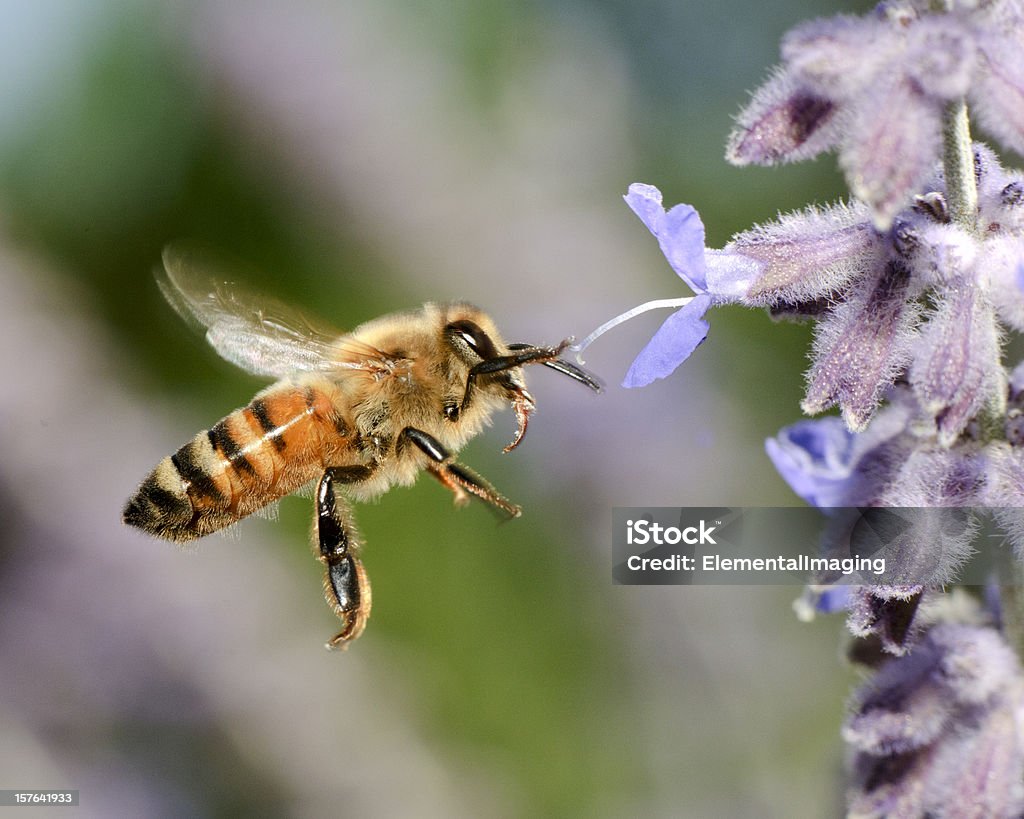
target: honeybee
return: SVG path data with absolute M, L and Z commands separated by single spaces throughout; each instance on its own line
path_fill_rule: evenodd
M 594 376 L 560 356 L 571 340 L 549 347 L 504 343 L 491 317 L 467 303 L 435 303 L 368 321 L 346 335 L 329 331 L 276 301 L 255 297 L 210 279 L 188 251 L 172 246 L 165 249 L 158 282 L 166 298 L 183 318 L 204 328 L 207 340 L 223 358 L 254 374 L 277 381 L 159 463 L 124 506 L 123 522 L 170 541 L 190 541 L 231 525 L 315 480 L 314 552 L 325 567 L 323 586 L 327 603 L 343 622 L 343 628 L 326 647 L 343 649 L 362 634 L 371 610 L 370 585 L 360 555 L 362 546 L 353 524 L 350 502 L 372 499 L 395 485 L 410 485 L 424 469 L 452 492 L 457 506 L 475 496 L 509 519 L 522 512 L 479 475 L 455 460 L 455 453 L 481 431 L 497 408 L 510 402 L 518 425 L 507 452 L 521 443 L 536 402 L 525 387 L 523 366 L 541 363 L 600 393 L 601 385 Z

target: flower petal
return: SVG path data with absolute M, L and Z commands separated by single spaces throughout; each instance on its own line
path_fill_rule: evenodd
M 925 96 L 916 85 L 901 79 L 894 79 L 888 83 L 860 96 L 851 110 L 849 126 L 840 149 L 840 162 L 851 190 L 856 197 L 868 203 L 874 211 L 876 227 L 887 229 L 898 212 L 909 204 L 912 197 L 931 175 L 940 150 L 941 121 L 940 112 L 941 103 Z
M 884 470 L 878 460 L 884 446 L 905 431 L 911 412 L 909 408 L 900 404 L 891 404 L 875 417 L 866 431 L 859 434 L 852 434 L 841 419 L 833 416 L 812 420 L 803 420 L 782 429 L 776 437 L 766 441 L 766 450 L 778 472 L 798 495 L 813 506 L 826 509 L 848 506 L 871 505 L 878 497 L 879 488 L 874 484 Z M 869 464 L 872 480 L 867 480 L 863 473 Z
M 840 129 L 834 101 L 809 90 L 784 69 L 778 67 L 765 83 L 756 91 L 747 105 L 736 117 L 736 123 L 728 139 L 726 158 L 732 164 L 741 166 L 750 164 L 765 165 L 809 159 L 833 147 L 839 142 Z
M 753 285 L 763 274 L 766 265 L 752 256 L 725 250 L 705 249 L 705 255 L 707 292 L 715 297 L 716 302 L 740 301 L 744 298 Z
M 1005 146 L 1019 152 L 1024 151 L 1024 36 L 1018 31 L 1012 31 L 1004 36 L 987 36 L 981 43 L 981 70 L 977 72 L 969 95 L 973 108 L 973 112 L 982 126 L 1001 141 Z
M 881 71 L 885 63 L 897 53 L 899 40 L 892 26 L 879 18 L 862 18 L 845 15 L 838 15 L 833 17 L 808 21 L 793 28 L 783 38 L 781 48 L 783 59 L 794 75 L 809 88 L 830 99 L 842 100 L 858 93 Z
M 839 585 L 824 587 L 819 590 L 815 607 L 817 612 L 825 614 L 830 614 L 846 610 L 850 604 L 851 594 L 853 587 L 849 586 Z
M 950 446 L 970 421 L 986 404 L 1002 384 L 1003 372 L 1000 362 L 999 339 L 992 309 L 979 294 L 973 282 L 960 282 L 948 295 L 940 296 L 939 304 L 914 345 L 914 358 L 909 373 L 911 385 L 923 409 L 935 417 L 941 445 Z
M 696 210 L 690 205 L 680 204 L 665 212 L 662 205 L 662 194 L 656 187 L 640 183 L 633 183 L 625 197 L 627 203 L 656 237 L 662 251 L 674 271 L 698 294 L 706 291 L 706 274 L 704 256 L 704 226 Z
M 763 271 L 746 293 L 747 303 L 759 306 L 774 306 L 780 303 L 802 303 L 838 292 L 852 279 L 877 266 L 884 245 L 882 237 L 872 226 L 868 207 L 855 201 L 849 205 L 840 204 L 823 208 L 809 208 L 801 212 L 783 215 L 773 222 L 757 226 L 736 236 L 724 249 L 761 261 L 764 265 Z
M 812 354 L 814 362 L 808 375 L 808 390 L 802 405 L 805 412 L 815 415 L 838 401 L 847 425 L 854 431 L 863 430 L 887 388 L 910 360 L 910 350 L 919 311 L 914 302 L 908 301 L 911 273 L 899 260 L 891 260 L 882 270 L 856 286 L 845 302 L 838 305 L 830 315 L 818 324 Z
M 633 362 L 624 379 L 623 386 L 629 388 L 645 386 L 657 379 L 664 378 L 671 374 L 705 339 L 710 325 L 702 318 L 713 302 L 709 295 L 699 295 L 667 319 Z
M 854 436 L 839 418 L 829 417 L 824 419 L 800 421 L 781 430 L 776 438 L 768 438 L 765 443 L 766 452 L 777 470 L 797 495 L 812 505 L 821 508 L 846 506 L 856 464 L 852 457 Z

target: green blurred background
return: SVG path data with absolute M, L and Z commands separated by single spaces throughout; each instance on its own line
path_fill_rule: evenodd
M 665 316 L 647 315 L 599 340 L 586 359 L 611 385 L 600 398 L 546 371 L 529 373 L 539 408 L 523 448 L 501 457 L 515 423 L 506 413 L 461 456 L 526 509 L 523 518 L 499 527 L 482 507 L 455 512 L 449 494 L 429 480 L 357 509 L 376 604 L 367 634 L 345 655 L 320 648 L 338 625 L 321 600 L 319 567 L 309 553 L 310 499 L 286 498 L 277 521 L 247 520 L 233 537 L 211 537 L 190 554 L 121 528 L 120 505 L 159 458 L 251 397 L 261 383 L 223 363 L 163 302 L 150 274 L 165 242 L 188 237 L 231 259 L 230 276 L 344 327 L 431 299 L 470 299 L 490 311 L 508 338 L 546 344 L 588 330 L 636 303 L 686 292 L 621 198 L 630 182 L 643 180 L 700 209 L 712 247 L 777 212 L 843 195 L 834 159 L 771 170 L 730 168 L 721 157 L 732 116 L 777 58 L 779 35 L 800 20 L 845 9 L 825 3 L 545 2 L 60 2 L 0 3 L 0 319 L 6 379 L 0 404 L 0 788 L 80 788 L 83 815 L 829 816 L 842 805 L 838 727 L 851 678 L 839 661 L 840 622 L 796 623 L 789 605 L 798 588 L 618 588 L 610 585 L 610 508 L 628 505 L 765 505 L 798 503 L 763 456 L 763 439 L 797 418 L 809 330 L 736 309 L 714 311 L 709 342 L 670 379 L 634 393 L 616 387 L 628 363 Z

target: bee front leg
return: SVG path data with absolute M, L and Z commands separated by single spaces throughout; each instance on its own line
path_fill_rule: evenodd
M 531 347 L 527 345 L 515 345 L 513 353 L 509 355 L 492 357 L 483 360 L 470 369 L 461 405 L 453 405 L 445 410 L 449 420 L 455 420 L 469 405 L 473 396 L 477 379 L 483 375 L 491 375 L 535 363 L 547 364 L 557 360 L 562 351 L 571 343 L 567 338 L 555 347 Z M 511 382 L 507 385 L 514 391 L 518 391 L 516 385 Z
M 435 438 L 429 434 L 413 427 L 406 427 L 400 434 L 398 440 L 399 448 L 409 441 L 413 444 L 430 459 L 427 469 L 434 477 L 455 494 L 456 503 L 461 504 L 467 502 L 467 493 L 477 496 L 511 518 L 520 517 L 521 508 L 507 500 L 484 479 L 469 468 L 455 461 L 454 455 Z
M 360 636 L 367 623 L 371 608 L 371 588 L 363 565 L 358 556 L 359 543 L 348 504 L 335 492 L 335 484 L 363 480 L 369 475 L 370 470 L 365 467 L 328 469 L 320 480 L 316 495 L 316 519 L 315 526 L 319 560 L 325 565 L 324 592 L 328 604 L 345 624 L 343 629 L 326 644 L 328 649 L 343 649 Z

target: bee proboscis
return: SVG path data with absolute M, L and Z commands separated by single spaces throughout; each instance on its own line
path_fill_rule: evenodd
M 505 343 L 489 315 L 467 303 L 427 303 L 418 309 L 382 316 L 344 335 L 322 328 L 295 311 L 272 300 L 253 297 L 212 279 L 188 252 L 172 246 L 163 251 L 164 272 L 157 278 L 166 298 L 184 318 L 205 328 L 207 340 L 222 357 L 254 374 L 275 379 L 275 383 L 160 462 L 126 504 L 122 520 L 153 535 L 175 541 L 189 541 L 231 525 L 315 480 L 314 552 L 325 567 L 324 595 L 344 626 L 327 647 L 347 647 L 365 628 L 371 606 L 370 586 L 361 559 L 361 545 L 353 524 L 350 502 L 374 498 L 394 485 L 410 485 L 424 469 L 451 491 L 460 506 L 474 495 L 506 517 L 517 517 L 521 511 L 480 476 L 455 460 L 455 454 L 484 427 L 495 410 L 509 402 L 517 418 L 517 432 L 505 452 L 521 443 L 535 402 L 525 385 L 523 366 L 541 363 L 599 392 L 602 386 L 590 373 L 560 357 L 570 340 L 549 347 Z

